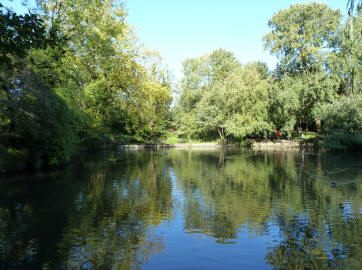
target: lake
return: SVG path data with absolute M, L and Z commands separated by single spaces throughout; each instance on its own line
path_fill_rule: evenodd
M 64 169 L 16 175 L 0 179 L 0 269 L 270 269 L 362 269 L 362 155 L 347 153 L 321 153 L 298 151 L 257 152 L 237 149 L 185 150 L 170 149 L 127 151 L 108 150 L 85 154 Z

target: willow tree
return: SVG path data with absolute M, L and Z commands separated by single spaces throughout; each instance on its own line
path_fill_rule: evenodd
M 243 138 L 247 136 L 258 136 L 266 133 L 271 127 L 268 122 L 268 108 L 269 104 L 268 89 L 268 82 L 258 70 L 258 65 L 250 65 L 244 67 L 240 67 L 234 70 L 223 80 L 218 81 L 214 83 L 210 91 L 205 94 L 198 107 L 198 121 L 200 128 L 207 129 L 215 129 L 218 133 L 222 142 L 225 142 L 225 137 L 230 135 L 236 138 Z
M 189 136 L 195 133 L 199 135 L 210 138 L 218 134 L 223 141 L 225 137 L 225 132 L 221 124 L 223 120 L 222 112 L 218 111 L 217 107 L 212 107 L 211 103 L 214 98 L 218 99 L 218 94 L 214 87 L 225 80 L 234 70 L 241 66 L 236 59 L 233 53 L 222 49 L 218 49 L 209 54 L 202 56 L 198 58 L 188 59 L 183 63 L 184 67 L 184 78 L 182 82 L 182 93 L 180 97 L 178 113 L 178 121 L 180 129 Z

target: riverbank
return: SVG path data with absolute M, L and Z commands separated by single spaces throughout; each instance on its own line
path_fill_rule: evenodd
M 223 145 L 219 143 L 213 142 L 207 142 L 203 143 L 197 142 L 199 143 L 185 143 L 163 144 L 125 144 L 117 145 L 117 149 L 130 149 L 134 150 L 149 149 L 168 149 L 172 148 L 181 149 L 191 149 L 200 148 L 204 149 L 208 148 L 239 147 L 243 147 L 238 144 L 231 144 Z M 298 139 L 296 140 L 270 140 L 254 141 L 250 141 L 247 145 L 253 149 L 260 150 L 267 150 L 269 149 L 274 150 L 305 149 L 312 150 L 316 148 L 314 143 L 306 140 Z
M 223 145 L 219 143 L 210 142 L 207 142 L 203 143 L 186 143 L 164 144 L 139 144 L 141 145 L 133 144 L 116 145 L 118 149 L 140 150 L 145 149 L 169 149 L 173 148 L 178 149 L 195 149 L 202 148 L 200 149 L 213 148 L 234 147 L 239 147 L 239 145 L 235 144 L 231 144 Z
M 79 153 L 90 151 L 96 151 L 100 149 L 111 148 L 115 148 L 119 150 L 131 150 L 154 149 L 204 149 L 202 150 L 223 148 L 242 147 L 240 144 L 229 144 L 225 145 L 215 142 L 196 142 L 194 143 L 156 144 L 106 144 L 96 147 L 81 147 L 78 149 Z M 307 140 L 280 140 L 278 141 L 265 140 L 261 141 L 250 141 L 246 145 L 256 150 L 297 150 L 302 149 L 313 150 L 316 148 L 314 144 Z M 29 159 L 28 155 L 13 155 L 15 154 L 2 158 L 0 164 L 0 175 L 27 170 L 32 170 L 35 168 L 45 168 L 42 166 L 34 167 L 29 164 L 28 159 Z M 76 159 L 78 155 L 74 154 L 73 159 Z M 66 167 L 66 164 L 62 165 Z
M 250 144 L 252 148 L 258 150 L 279 150 L 300 149 L 304 149 L 311 150 L 316 149 L 316 144 L 307 140 L 299 139 L 295 139 L 297 140 L 276 140 L 270 141 L 272 140 L 254 141 Z

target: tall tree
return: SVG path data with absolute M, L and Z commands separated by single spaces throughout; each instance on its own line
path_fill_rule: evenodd
M 17 15 L 0 8 L 1 53 L 0 96 L 0 148 L 1 152 L 21 151 L 32 155 L 33 164 L 59 164 L 69 159 L 77 143 L 88 144 L 92 143 L 117 142 L 125 138 L 136 137 L 141 141 L 155 141 L 160 140 L 167 127 L 171 100 L 171 85 L 167 70 L 161 67 L 160 61 L 153 61 L 154 55 L 145 53 L 127 23 L 125 7 L 113 0 L 100 1 L 72 0 L 39 0 L 38 15 Z M 23 65 L 12 64 L 17 62 Z
M 225 80 L 233 71 L 241 66 L 232 53 L 223 49 L 217 49 L 211 53 L 198 58 L 188 59 L 183 63 L 184 67 L 184 78 L 182 82 L 182 93 L 180 97 L 179 119 L 180 129 L 189 135 L 190 137 L 192 133 L 197 133 L 200 135 L 207 136 L 214 133 L 219 135 L 224 142 L 225 136 L 225 128 L 222 127 L 224 119 L 223 112 L 218 110 L 222 105 L 219 103 L 220 97 L 216 86 Z M 219 104 L 212 107 L 214 102 Z
M 199 126 L 202 128 L 216 129 L 223 143 L 226 136 L 232 136 L 241 139 L 247 136 L 259 136 L 272 128 L 267 121 L 268 103 L 268 86 L 267 81 L 263 76 L 258 69 L 258 65 L 251 64 L 244 67 L 240 67 L 234 70 L 223 80 L 216 83 L 212 86 L 211 91 L 206 94 L 200 103 L 198 112 Z
M 263 38 L 266 49 L 269 49 L 271 53 L 277 56 L 279 60 L 278 68 L 282 74 L 297 74 L 305 72 L 312 73 L 322 70 L 326 64 L 326 52 L 335 48 L 337 35 L 340 25 L 342 16 L 340 11 L 331 9 L 323 3 L 311 3 L 290 5 L 290 8 L 276 12 L 268 24 L 272 31 Z
M 341 22 L 342 16 L 339 10 L 333 10 L 323 3 L 311 3 L 291 5 L 288 9 L 282 10 L 276 13 L 268 23 L 272 30 L 263 38 L 265 47 L 273 54 L 277 56 L 279 61 L 275 73 L 276 81 L 271 89 L 272 103 L 270 115 L 276 125 L 282 125 L 286 129 L 293 129 L 297 119 L 313 127 L 314 117 L 312 112 L 322 103 L 332 102 L 337 95 L 343 76 L 338 74 L 335 70 L 342 68 L 337 63 L 340 56 L 341 46 L 341 33 L 342 27 Z
M 268 103 L 268 89 L 267 85 L 268 71 L 264 63 L 253 63 L 249 64 L 244 67 L 238 62 L 232 53 L 222 49 L 218 49 L 210 54 L 197 59 L 189 59 L 184 62 L 185 69 L 185 76 L 183 82 L 183 92 L 181 96 L 178 111 L 180 129 L 189 136 L 194 133 L 212 140 L 217 136 L 224 144 L 228 135 L 239 139 L 248 136 L 257 136 L 271 129 L 267 119 Z
M 146 137 L 150 135 L 151 130 L 155 130 L 156 122 L 163 123 L 167 114 L 163 113 L 171 101 L 170 86 L 163 75 L 163 81 L 156 77 L 165 70 L 157 70 L 158 62 L 154 62 L 151 67 L 141 65 L 153 57 L 142 52 L 142 47 L 138 45 L 138 40 L 127 24 L 127 14 L 122 3 L 116 4 L 114 0 L 100 1 L 80 1 L 66 0 L 60 1 L 49 0 L 40 2 L 49 25 L 58 24 L 58 28 L 70 40 L 63 56 L 62 65 L 57 75 L 63 78 L 57 86 L 60 94 L 71 103 L 75 103 L 74 107 L 78 108 L 84 117 L 82 131 L 86 138 L 101 140 L 105 137 L 113 139 L 121 134 L 132 135 L 136 134 Z M 154 70 L 151 73 L 147 68 Z
M 360 13 L 362 8 L 362 1 L 358 1 L 357 8 L 357 19 L 354 15 L 355 5 L 355 0 L 348 0 L 347 5 L 348 18 L 346 24 L 346 35 L 345 35 L 348 45 L 349 50 L 348 51 L 349 59 L 348 68 L 350 76 L 349 90 L 353 95 L 355 91 L 355 83 L 356 75 L 360 73 L 356 70 L 358 65 L 358 55 L 356 58 L 356 54 L 360 53 L 361 47 L 361 36 L 360 32 L 361 28 L 361 17 Z M 355 24 L 357 24 L 357 31 L 355 31 Z M 355 36 L 358 38 L 356 43 Z

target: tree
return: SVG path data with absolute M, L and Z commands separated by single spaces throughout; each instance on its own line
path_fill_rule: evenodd
M 362 20 L 361 22 L 361 17 L 360 13 L 362 9 L 362 4 L 361 0 L 357 5 L 357 17 L 354 16 L 354 12 L 355 2 L 354 0 L 348 0 L 347 7 L 348 14 L 348 18 L 345 26 L 346 28 L 344 43 L 345 46 L 347 42 L 347 51 L 345 47 L 344 53 L 348 56 L 348 63 L 349 83 L 348 92 L 354 94 L 355 90 L 356 78 L 360 78 L 360 68 L 358 71 L 359 60 L 361 56 L 361 33 L 360 35 Z
M 334 10 L 321 3 L 292 4 L 289 9 L 278 11 L 269 22 L 272 31 L 263 38 L 265 47 L 280 60 L 274 73 L 275 81 L 271 90 L 272 104 L 270 114 L 271 119 L 276 126 L 281 126 L 287 129 L 292 129 L 298 120 L 308 123 L 308 126 L 314 126 L 313 121 L 318 120 L 313 113 L 321 104 L 332 102 L 337 96 L 345 73 L 341 70 L 340 57 L 345 57 L 341 51 L 341 20 L 342 16 L 339 10 Z
M 291 5 L 289 9 L 278 11 L 272 18 L 268 24 L 272 31 L 263 38 L 264 42 L 265 48 L 270 50 L 270 52 L 278 57 L 279 61 L 278 68 L 282 74 L 297 74 L 305 72 L 312 73 L 323 70 L 326 64 L 326 52 L 333 50 L 336 44 L 336 35 L 339 29 L 342 16 L 339 10 L 333 10 L 324 4 L 318 3 L 308 3 L 304 4 L 299 4 Z
M 322 137 L 324 146 L 333 149 L 341 149 L 345 148 L 354 149 L 362 149 L 362 95 L 358 95 L 348 96 L 344 96 L 339 99 L 334 100 L 332 103 L 321 106 L 315 113 L 318 117 L 324 121 L 324 124 L 322 130 Z
M 289 76 L 284 76 L 281 80 L 277 80 L 273 81 L 269 90 L 270 103 L 268 115 L 270 120 L 273 124 L 275 128 L 279 129 L 280 128 L 288 130 L 292 130 L 296 124 L 300 113 L 301 106 L 299 98 L 302 86 L 300 80 L 296 80 Z
M 250 64 L 242 68 L 237 69 L 232 73 L 223 81 L 213 88 L 221 94 L 221 105 L 219 108 L 223 113 L 219 114 L 224 116 L 222 127 L 224 127 L 227 134 L 237 138 L 242 139 L 247 136 L 252 137 L 257 137 L 261 135 L 265 135 L 267 131 L 271 130 L 267 115 L 269 103 L 268 90 L 268 81 L 263 78 L 264 72 L 260 73 L 259 66 L 254 64 Z
M 222 49 L 218 49 L 208 55 L 195 59 L 189 59 L 184 62 L 184 70 L 185 76 L 182 83 L 183 91 L 178 105 L 179 125 L 181 130 L 189 136 L 193 134 L 209 139 L 219 137 L 223 144 L 226 142 L 226 137 L 229 136 L 234 138 L 241 139 L 247 136 L 258 136 L 263 135 L 271 129 L 267 115 L 269 103 L 268 90 L 268 79 L 269 75 L 267 67 L 264 63 L 257 62 L 251 63 L 243 67 L 236 59 L 232 53 Z
M 323 104 L 327 104 L 333 102 L 338 96 L 338 92 L 340 84 L 340 79 L 332 74 L 327 74 L 324 72 L 318 72 L 314 74 L 302 74 L 298 76 L 285 76 L 279 80 L 275 80 L 270 90 L 271 104 L 269 113 L 271 120 L 276 127 L 281 127 L 286 130 L 292 130 L 297 123 L 301 121 L 308 124 L 306 126 L 313 127 L 313 121 L 319 120 L 318 116 L 314 112 Z
M 73 114 L 62 99 L 55 92 L 52 83 L 44 78 L 42 72 L 37 69 L 31 56 L 33 50 L 42 50 L 48 46 L 55 46 L 60 39 L 51 39 L 52 35 L 47 30 L 44 22 L 39 15 L 33 14 L 18 15 L 0 5 L 0 28 L 1 36 L 0 43 L 0 129 L 0 158 L 4 160 L 7 165 L 5 169 L 20 168 L 17 163 L 31 164 L 32 166 L 39 167 L 43 165 L 58 165 L 69 160 L 74 151 L 77 140 L 72 129 Z M 15 158 L 14 165 L 10 162 L 15 156 L 21 156 L 21 160 Z
M 210 54 L 209 58 L 210 63 L 211 83 L 218 81 L 222 81 L 226 79 L 230 74 L 232 72 L 237 68 L 241 66 L 239 62 L 236 59 L 233 53 L 225 50 L 223 49 L 217 49 Z
M 58 90 L 59 94 L 67 100 L 70 106 L 77 108 L 82 118 L 80 131 L 85 141 L 97 142 L 107 140 L 115 141 L 122 135 L 140 135 L 145 139 L 150 136 L 159 137 L 161 130 L 165 130 L 165 122 L 168 115 L 166 111 L 171 101 L 170 86 L 165 69 L 160 70 L 159 60 L 152 63 L 153 54 L 145 53 L 139 45 L 136 37 L 127 24 L 127 15 L 123 4 L 115 4 L 113 0 L 101 1 L 73 1 L 69 0 L 59 1 L 48 0 L 40 2 L 48 25 L 58 24 L 59 31 L 66 35 L 69 41 L 62 57 L 62 62 L 55 77 L 62 78 L 55 86 Z M 45 56 L 45 62 L 49 60 Z
M 114 0 L 99 1 L 45 0 L 39 2 L 38 15 L 19 15 L 1 10 L 1 57 L 8 62 L 1 62 L 0 123 L 1 137 L 0 152 L 19 151 L 33 155 L 31 164 L 58 165 L 68 160 L 78 144 L 85 144 L 89 146 L 93 144 L 119 142 L 129 138 L 135 138 L 139 141 L 155 142 L 160 140 L 167 129 L 171 96 L 171 80 L 169 74 L 155 54 L 145 52 L 127 23 L 126 19 L 127 15 L 123 4 L 116 4 Z
M 216 87 L 228 77 L 233 71 L 241 66 L 232 53 L 222 49 L 218 49 L 211 53 L 198 58 L 188 59 L 183 63 L 184 69 L 184 78 L 182 82 L 182 92 L 179 103 L 179 118 L 178 122 L 181 130 L 191 136 L 191 134 L 196 133 L 201 136 L 212 136 L 216 133 L 224 142 L 226 134 L 223 125 L 224 117 L 223 112 L 221 109 L 220 96 Z
M 0 135 L 1 141 L 1 146 L 6 147 L 5 151 L 25 151 L 29 162 L 33 166 L 38 167 L 46 165 L 59 165 L 69 160 L 74 152 L 77 141 L 73 127 L 74 115 L 61 98 L 55 93 L 54 89 L 50 88 L 47 82 L 43 80 L 42 75 L 36 72 L 29 63 L 24 63 L 25 68 L 21 71 L 12 73 L 7 79 L 7 91 L 1 92 L 4 104 L 1 109 Z
M 42 19 L 38 15 L 29 13 L 24 15 L 19 15 L 7 9 L 0 3 L 0 67 L 0 71 L 2 72 L 13 67 L 14 61 L 17 57 L 25 57 L 31 48 L 41 48 L 46 44 L 45 27 Z
M 355 0 L 349 0 L 347 1 L 347 5 L 348 15 L 351 16 L 353 14 L 355 5 Z M 360 9 L 361 5 L 361 0 L 359 0 L 357 5 L 357 9 Z

